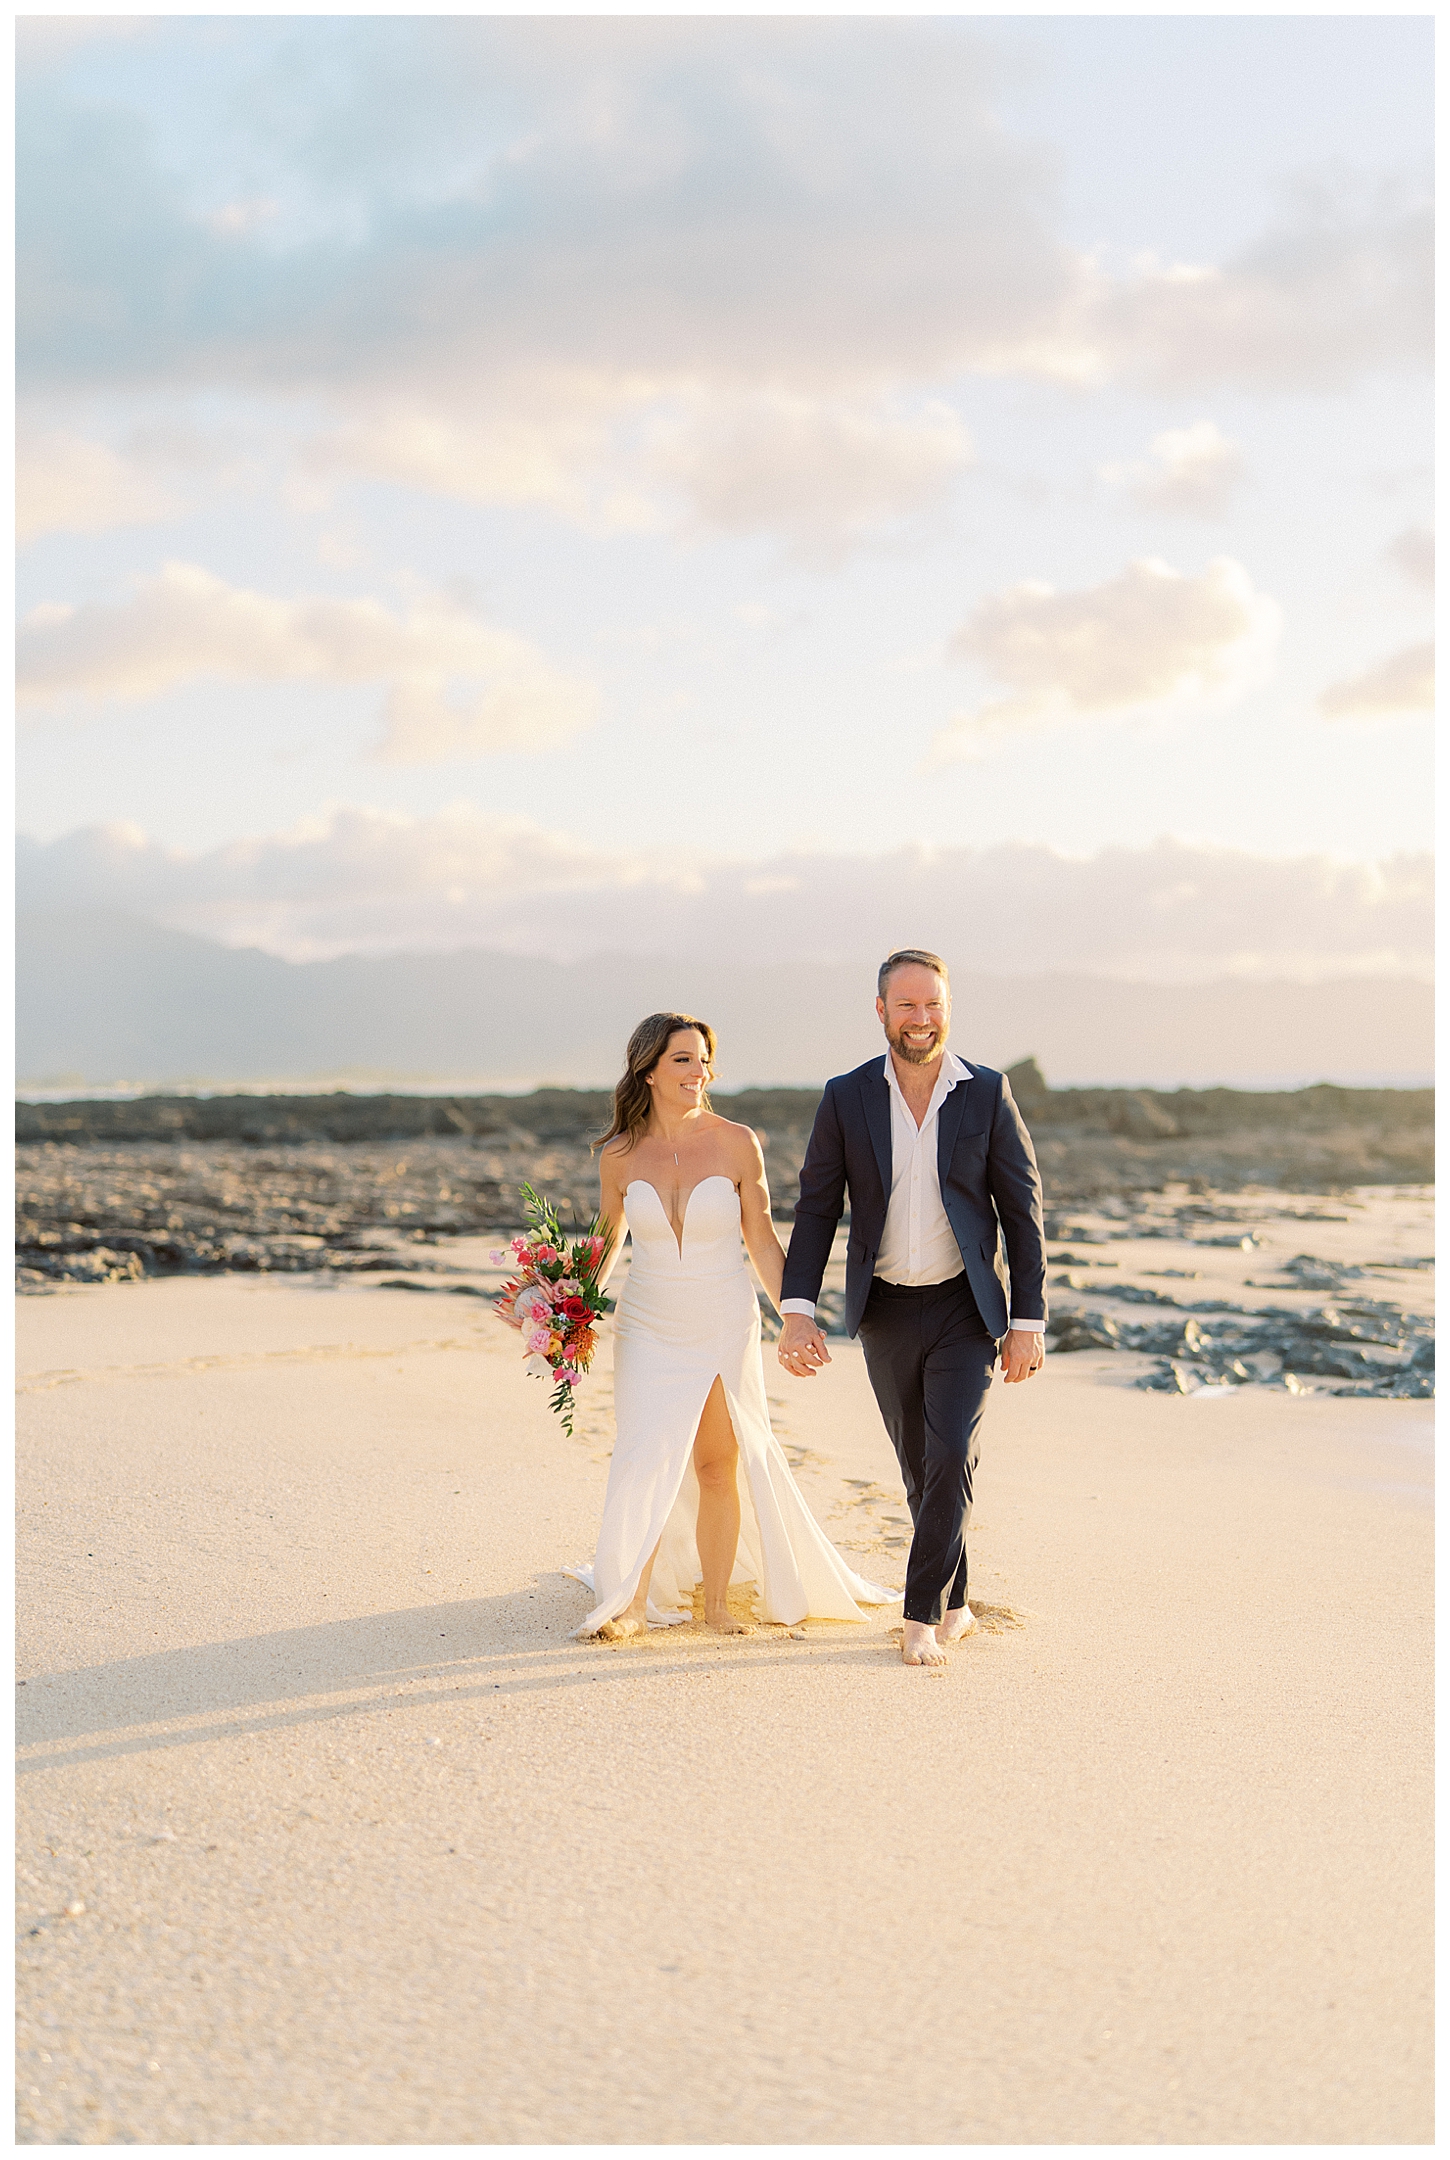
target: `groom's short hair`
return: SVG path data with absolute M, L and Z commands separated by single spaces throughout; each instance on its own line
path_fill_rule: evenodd
M 887 983 L 894 970 L 905 965 L 920 965 L 935 971 L 941 978 L 950 996 L 950 984 L 948 970 L 943 960 L 938 955 L 923 949 L 907 948 L 892 952 L 878 969 L 878 997 L 884 1001 Z

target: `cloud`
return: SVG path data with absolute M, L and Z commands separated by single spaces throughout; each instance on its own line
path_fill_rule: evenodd
M 1360 675 L 1336 683 L 1319 695 L 1319 708 L 1326 716 L 1334 718 L 1434 710 L 1434 645 L 1429 641 L 1400 650 Z
M 1224 264 L 1145 265 L 1128 277 L 1108 278 L 1091 271 L 1079 291 L 1078 330 L 1093 372 L 1175 389 L 1222 384 L 1277 391 L 1340 390 L 1382 369 L 1429 369 L 1433 347 L 1433 204 L 1428 185 L 1304 182 L 1291 191 L 1279 224 Z
M 683 529 L 772 534 L 803 558 L 832 561 L 869 533 L 932 505 L 973 458 L 972 440 L 956 411 L 937 400 L 903 410 L 878 397 L 820 398 L 781 391 L 748 393 L 554 370 L 488 386 L 468 410 L 456 410 L 446 399 L 374 401 L 302 448 L 295 463 L 303 500 L 330 501 L 337 482 L 351 477 L 387 481 L 482 504 L 540 504 L 592 531 Z
M 772 531 L 784 534 L 801 555 L 834 557 L 873 528 L 910 514 L 937 499 L 972 458 L 972 441 L 956 412 L 938 403 L 914 414 L 899 415 L 872 404 L 820 401 L 777 393 L 720 403 L 669 429 L 656 441 L 655 464 L 684 491 L 698 524 L 730 532 Z
M 458 408 L 539 368 L 675 385 L 786 386 L 806 395 L 997 361 L 1042 336 L 1071 281 L 1073 258 L 1049 230 L 1049 160 L 1002 129 L 991 110 L 993 67 L 980 40 L 941 25 L 814 21 L 503 22 L 458 18 L 406 25 L 291 26 L 267 86 L 239 48 L 207 175 L 162 171 L 141 128 L 123 111 L 79 107 L 48 83 L 27 99 L 21 187 L 24 373 L 27 386 L 158 380 L 386 395 L 405 384 Z M 280 207 L 256 229 L 217 229 L 229 204 L 262 199 Z M 248 112 L 246 155 L 227 139 L 239 110 Z
M 1385 551 L 1386 557 L 1407 581 L 1421 591 L 1433 594 L 1435 587 L 1435 537 L 1432 531 L 1411 527 L 1398 534 Z
M 406 396 L 350 398 L 344 418 L 302 444 L 294 467 L 304 486 L 320 486 L 325 500 L 340 481 L 357 478 L 388 482 L 478 504 L 540 504 L 584 526 L 605 530 L 663 523 L 655 489 L 648 498 L 640 491 L 647 474 L 622 472 L 615 445 L 618 431 L 656 395 L 654 385 L 634 385 L 576 369 L 550 369 L 480 382 L 471 398 Z
M 207 214 L 206 222 L 213 232 L 223 235 L 249 232 L 276 215 L 281 207 L 274 197 L 232 200 Z
M 951 656 L 974 662 L 1009 692 L 962 716 L 935 739 L 936 759 L 969 754 L 973 738 L 985 731 L 1034 725 L 1077 716 L 1121 715 L 1234 687 L 1278 628 L 1276 604 L 1255 592 L 1245 569 L 1230 558 L 1217 558 L 1194 580 L 1151 558 L 1133 562 L 1118 576 L 1096 587 L 1063 593 L 1043 583 L 1025 582 L 984 599 L 952 641 Z
M 465 804 L 422 818 L 344 806 L 278 835 L 241 839 L 199 854 L 164 847 L 130 824 L 89 827 L 44 846 L 20 841 L 22 904 L 38 907 L 117 907 L 233 944 L 252 944 L 296 958 L 360 949 L 447 948 L 478 941 L 480 926 L 507 923 L 515 951 L 538 939 L 538 909 L 555 911 L 548 937 L 592 950 L 593 911 L 612 894 L 647 884 L 652 907 L 664 891 L 688 892 L 692 875 L 665 871 L 626 851 L 607 852 L 523 818 L 483 815 Z
M 201 162 L 164 168 L 141 122 L 119 105 L 78 104 L 50 73 L 27 90 L 21 116 L 18 253 L 22 390 L 107 385 L 218 387 L 348 402 L 404 399 L 495 427 L 527 411 L 531 375 L 573 372 L 584 414 L 596 410 L 600 383 L 625 403 L 635 392 L 872 399 L 896 384 L 942 385 L 963 372 L 1286 389 L 1339 386 L 1380 368 L 1426 364 L 1429 347 L 1429 198 L 1405 186 L 1303 184 L 1258 242 L 1222 263 L 1140 263 L 1118 275 L 1061 240 L 1055 160 L 1047 148 L 1015 137 L 997 113 L 998 65 L 985 36 L 956 22 L 840 18 L 453 19 L 295 19 L 256 41 L 234 36 Z M 207 30 L 175 21 L 163 33 L 177 54 Z M 502 456 L 502 486 L 517 486 L 512 454 Z
M 1146 510 L 1212 518 L 1220 515 L 1245 470 L 1239 448 L 1209 421 L 1203 419 L 1187 427 L 1158 434 L 1150 444 L 1154 464 L 1103 468 L 1101 476 L 1111 483 L 1127 487 L 1138 505 Z
M 151 35 L 158 26 L 154 17 L 114 15 L 29 15 L 15 17 L 15 47 L 18 70 L 41 69 L 61 65 L 85 45 L 105 40 L 129 40 Z
M 292 509 L 333 510 L 340 489 L 375 481 L 482 505 L 535 505 L 592 533 L 768 534 L 819 568 L 944 498 L 973 453 L 953 400 L 970 374 L 1173 390 L 1335 388 L 1386 368 L 1423 365 L 1428 348 L 1428 208 L 1408 187 L 1301 186 L 1260 241 L 1226 260 L 1113 268 L 1063 241 L 1055 158 L 1002 123 L 991 39 L 963 22 L 850 18 L 320 18 L 230 29 L 225 70 L 197 61 L 205 26 L 174 18 L 153 28 L 158 67 L 186 80 L 207 156 L 167 151 L 124 97 L 79 99 L 60 63 L 36 68 L 22 85 L 18 140 L 18 377 L 22 406 L 53 413 L 103 390 L 172 419 L 191 402 L 239 402 L 266 422 Z M 1147 464 L 1115 477 L 1153 512 L 1215 516 L 1239 475 L 1235 446 L 1202 421 L 1158 436 Z M 39 520 L 155 516 L 164 493 L 142 470 L 102 473 L 97 449 L 89 479 L 56 466 L 27 484 L 27 515 Z
M 16 456 L 17 537 L 22 544 L 52 532 L 92 533 L 177 518 L 220 489 L 256 490 L 276 456 L 258 424 L 221 423 L 213 416 L 199 426 L 169 402 L 128 427 L 112 427 L 113 441 L 102 441 L 52 424 L 59 401 L 46 401 L 41 410 L 28 412 L 17 429 Z
M 43 709 L 67 698 L 146 700 L 194 679 L 386 684 L 382 756 L 400 762 L 419 763 L 542 747 L 575 733 L 592 718 L 591 688 L 559 673 L 525 640 L 485 623 L 443 595 L 426 595 L 399 616 L 374 599 L 282 598 L 230 586 L 198 566 L 172 561 L 120 601 L 43 605 L 24 618 L 17 637 L 17 690 L 22 703 Z
M 16 453 L 16 503 L 17 537 L 22 544 L 51 532 L 94 533 L 126 525 L 154 522 L 176 515 L 181 506 L 175 496 L 145 465 L 123 457 L 104 444 L 63 432 L 20 435 Z
M 942 951 L 961 973 L 1021 974 L 1023 951 L 1034 954 L 1038 973 L 1081 972 L 1139 981 L 1430 976 L 1433 920 L 1431 858 L 1410 855 L 1372 866 L 1309 856 L 1279 859 L 1170 841 L 1073 858 L 1044 847 L 905 849 L 877 856 L 785 854 L 763 859 L 695 859 L 682 871 L 677 853 L 609 850 L 519 818 L 490 817 L 464 803 L 438 816 L 413 818 L 348 807 L 299 828 L 194 854 L 166 848 L 130 827 L 88 828 L 48 844 L 20 843 L 20 904 L 30 907 L 108 907 L 300 960 L 345 952 L 485 948 L 560 959 L 609 954 L 672 954 L 705 962 L 786 951 L 806 974 L 812 964 L 845 961 L 870 971 L 885 951 L 909 943 Z

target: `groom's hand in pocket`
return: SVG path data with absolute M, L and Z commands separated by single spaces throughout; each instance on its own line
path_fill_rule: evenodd
M 784 1317 L 777 1353 L 780 1364 L 798 1377 L 812 1377 L 819 1367 L 830 1362 L 825 1337 L 814 1319 L 800 1313 L 791 1313 Z

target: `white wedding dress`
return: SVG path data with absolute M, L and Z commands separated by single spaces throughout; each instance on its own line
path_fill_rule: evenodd
M 631 1604 L 648 1557 L 658 1544 L 646 1614 L 653 1625 L 673 1625 L 690 1618 L 693 1590 L 703 1577 L 694 1535 L 700 1494 L 692 1456 L 699 1419 L 718 1374 L 739 1448 L 742 1531 L 731 1581 L 756 1583 L 760 1616 L 789 1625 L 808 1618 L 860 1620 L 860 1606 L 892 1603 L 903 1594 L 871 1584 L 850 1569 L 814 1521 L 771 1427 L 762 1370 L 759 1305 L 743 1251 L 739 1197 L 731 1178 L 715 1174 L 690 1190 L 679 1242 L 655 1186 L 640 1179 L 628 1185 L 623 1202 L 633 1247 L 629 1279 L 614 1316 L 616 1436 L 594 1564 L 563 1570 L 593 1591 L 596 1602 L 576 1633 L 590 1635 Z

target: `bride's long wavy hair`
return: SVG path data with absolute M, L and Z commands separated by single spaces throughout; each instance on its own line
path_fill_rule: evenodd
M 624 1073 L 614 1089 L 612 1123 L 592 1144 L 591 1151 L 606 1145 L 612 1140 L 623 1135 L 628 1150 L 636 1144 L 647 1124 L 652 1098 L 646 1077 L 664 1056 L 671 1036 L 678 1031 L 696 1030 L 704 1040 L 707 1078 L 715 1057 L 716 1036 L 709 1024 L 687 1013 L 654 1013 L 640 1022 L 628 1040 Z M 701 1092 L 701 1106 L 707 1110 L 711 1109 L 707 1088 Z

